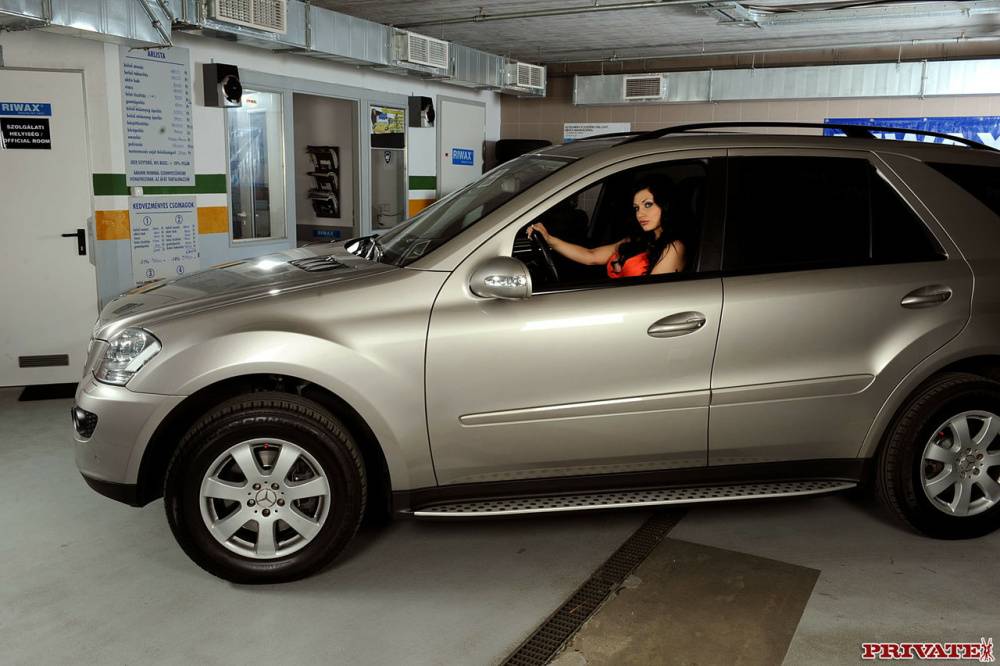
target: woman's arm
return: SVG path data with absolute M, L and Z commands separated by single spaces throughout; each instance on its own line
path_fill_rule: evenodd
M 537 223 L 527 227 L 526 234 L 529 238 L 532 233 L 539 233 L 549 245 L 553 249 L 561 255 L 575 262 L 586 265 L 603 265 L 609 261 L 622 241 L 612 244 L 590 249 L 562 240 L 548 233 L 542 223 Z
M 679 272 L 683 270 L 685 266 L 685 248 L 682 241 L 676 240 L 666 247 L 662 253 L 660 258 L 651 271 L 651 274 L 661 274 Z

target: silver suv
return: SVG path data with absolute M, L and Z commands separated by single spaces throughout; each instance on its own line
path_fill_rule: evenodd
M 91 487 L 137 507 L 163 495 L 169 524 L 182 547 L 200 567 L 235 582 L 274 582 L 300 578 L 328 564 L 352 538 L 363 518 L 399 514 L 442 519 L 820 494 L 868 484 L 903 522 L 932 537 L 965 539 L 1000 526 L 1000 154 L 968 140 L 965 146 L 883 141 L 854 126 L 838 137 L 733 133 L 720 124 L 599 138 L 544 149 L 503 164 L 385 235 L 304 247 L 137 288 L 112 302 L 100 314 L 73 412 L 77 464 Z

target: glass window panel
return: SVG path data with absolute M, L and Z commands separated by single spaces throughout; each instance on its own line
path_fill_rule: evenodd
M 285 187 L 282 104 L 281 93 L 246 90 L 242 98 L 243 107 L 227 109 L 232 236 L 234 240 L 246 240 L 284 237 L 285 221 Z

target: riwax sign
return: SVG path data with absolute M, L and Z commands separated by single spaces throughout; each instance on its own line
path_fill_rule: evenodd
M 932 131 L 973 140 L 993 148 L 1000 149 L 1000 116 L 964 116 L 962 117 L 915 117 L 893 118 L 826 118 L 824 123 L 890 127 L 899 128 L 905 131 L 895 132 L 886 132 L 872 131 L 874 135 L 879 138 L 930 143 L 955 143 L 946 139 L 918 134 L 904 130 Z M 844 135 L 841 131 L 829 128 L 824 130 L 824 136 Z
M 474 149 L 457 148 L 453 148 L 451 152 L 452 156 L 452 165 L 463 165 L 474 166 Z
M 200 269 L 200 257 L 198 245 L 197 210 L 195 197 L 176 197 L 143 197 L 130 199 L 130 212 L 133 278 L 137 284 L 160 278 L 177 277 Z
M 0 116 L 52 116 L 52 104 L 44 103 L 4 102 L 0 102 Z

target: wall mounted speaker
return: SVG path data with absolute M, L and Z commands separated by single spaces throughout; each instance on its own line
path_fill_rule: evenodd
M 409 99 L 409 127 L 433 127 L 435 116 L 432 97 L 412 96 Z
M 205 106 L 222 108 L 235 107 L 240 107 L 243 89 L 239 77 L 238 68 L 234 65 L 230 65 L 218 63 L 207 63 L 203 65 L 204 97 Z

